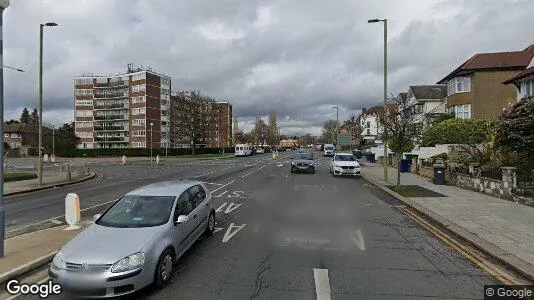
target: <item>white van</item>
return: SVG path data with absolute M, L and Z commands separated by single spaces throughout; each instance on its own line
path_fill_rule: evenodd
M 248 144 L 237 144 L 235 147 L 235 157 L 242 156 L 250 156 L 251 154 L 251 150 Z
M 334 156 L 335 148 L 336 147 L 332 144 L 325 144 L 323 149 L 324 151 L 324 156 Z

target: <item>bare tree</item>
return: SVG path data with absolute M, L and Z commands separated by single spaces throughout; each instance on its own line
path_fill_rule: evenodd
M 269 115 L 268 124 L 267 123 L 268 128 L 268 132 L 266 140 L 267 140 L 268 145 L 273 146 L 271 145 L 276 145 L 278 132 L 277 131 L 277 122 L 276 115 L 275 111 L 271 111 Z
M 322 133 L 324 142 L 327 143 L 334 143 L 336 139 L 336 133 L 338 126 L 337 121 L 333 120 L 329 120 L 324 123 L 323 127 L 323 131 Z
M 352 115 L 349 119 L 343 122 L 343 126 L 352 136 L 356 141 L 358 145 L 361 138 L 361 133 L 363 132 L 363 128 L 361 127 L 359 117 Z

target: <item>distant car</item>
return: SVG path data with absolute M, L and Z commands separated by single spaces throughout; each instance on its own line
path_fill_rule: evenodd
M 174 273 L 173 264 L 204 234 L 209 235 L 213 234 L 215 223 L 215 211 L 213 206 L 211 193 L 201 181 L 170 181 L 151 184 L 132 191 L 119 199 L 101 215 L 94 215 L 95 222 L 60 249 L 55 256 L 49 268 L 49 277 L 62 286 L 62 291 L 77 297 L 115 297 L 129 294 L 153 283 L 157 287 L 162 288 L 169 283 Z
M 235 155 L 236 157 L 241 156 L 250 156 L 251 154 L 251 150 L 248 144 L 237 144 L 235 147 Z
M 315 162 L 312 154 L 310 153 L 297 153 L 293 155 L 291 163 L 291 173 L 302 172 L 316 173 L 315 172 Z
M 324 156 L 334 156 L 335 150 L 335 146 L 332 144 L 325 144 L 323 148 L 324 150 Z
M 256 155 L 257 153 L 257 148 L 251 148 L 250 156 L 251 155 Z
M 336 153 L 331 160 L 330 167 L 330 172 L 333 176 L 340 175 L 345 175 L 360 176 L 361 167 L 356 158 L 353 154 L 347 153 Z
M 264 154 L 265 152 L 264 148 L 257 148 L 256 150 L 256 154 Z
M 264 153 L 271 153 L 272 152 L 272 148 L 270 146 L 266 146 L 265 148 L 264 146 Z

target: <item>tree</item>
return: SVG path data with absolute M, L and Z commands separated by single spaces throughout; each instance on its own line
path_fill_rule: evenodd
M 29 112 L 27 108 L 24 108 L 21 115 L 20 120 L 21 123 L 30 123 L 30 116 Z
M 258 117 L 256 121 L 253 133 L 254 137 L 254 141 L 253 141 L 255 145 L 264 145 L 264 144 L 268 137 L 268 127 L 262 119 Z
M 29 119 L 29 123 L 33 124 L 37 124 L 39 123 L 39 119 L 38 110 L 36 109 L 34 109 L 31 114 Z
M 496 123 L 496 135 L 495 144 L 497 148 L 508 154 L 512 154 L 516 156 L 518 161 L 522 166 L 519 171 L 534 169 L 534 100 L 530 99 L 518 102 L 506 109 Z
M 408 152 L 412 150 L 413 146 L 413 141 L 417 138 L 418 134 L 414 127 L 415 124 L 421 121 L 419 117 L 416 114 L 410 113 L 413 105 L 409 103 L 408 99 L 403 99 L 403 97 L 399 97 L 397 98 L 393 98 L 393 102 L 387 105 L 385 112 L 383 107 L 378 112 L 378 118 L 385 131 L 382 135 L 382 139 L 388 142 L 389 148 L 394 152 L 397 157 L 398 162 L 397 171 L 397 178 L 396 185 L 400 186 L 400 166 L 403 152 Z
M 56 153 L 59 156 L 73 156 L 75 152 L 76 147 L 80 142 L 80 138 L 75 135 L 75 127 L 74 122 L 70 123 L 66 123 L 61 126 L 57 131 L 55 139 L 55 143 Z
M 277 122 L 276 115 L 275 111 L 271 111 L 269 115 L 268 124 L 267 123 L 268 130 L 267 139 L 267 144 L 271 146 L 276 144 L 278 135 Z
M 6 120 L 6 124 L 14 124 L 21 123 L 17 120 L 12 119 L 7 121 Z
M 188 144 L 191 147 L 193 156 L 195 153 L 195 147 L 198 145 L 204 145 L 208 144 L 212 134 L 215 130 L 217 122 L 216 103 L 214 99 L 210 97 L 202 95 L 196 90 L 191 92 L 180 92 L 177 96 L 173 109 L 171 109 L 171 118 L 175 124 L 171 133 L 171 140 L 182 145 Z
M 335 143 L 336 139 L 337 123 L 335 120 L 329 120 L 324 123 L 322 132 L 323 140 L 327 143 Z
M 363 128 L 361 127 L 359 118 L 353 115 L 347 120 L 343 122 L 343 126 L 352 136 L 356 141 L 358 144 L 361 138 L 361 133 L 363 132 Z
M 424 132 L 421 138 L 421 146 L 434 146 L 437 144 L 452 144 L 463 153 L 460 163 L 476 162 L 483 165 L 491 161 L 493 150 L 493 142 L 495 138 L 495 122 L 490 120 L 484 120 L 462 119 L 454 118 L 435 124 Z

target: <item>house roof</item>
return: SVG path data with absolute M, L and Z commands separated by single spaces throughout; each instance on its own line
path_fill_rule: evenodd
M 409 88 L 416 99 L 434 99 L 438 100 L 442 99 L 447 96 L 447 86 L 445 85 L 421 85 L 417 86 L 410 86 Z
M 502 83 L 505 84 L 509 84 L 521 79 L 525 78 L 531 75 L 534 75 L 534 66 L 527 69 L 526 69 L 515 76 L 504 82 Z
M 34 133 L 38 131 L 38 124 L 20 123 L 14 123 L 10 124 L 4 124 L 4 132 L 7 133 Z
M 407 98 L 407 94 L 409 93 L 401 92 L 403 93 L 399 93 L 399 96 L 404 102 Z
M 442 83 L 454 77 L 472 73 L 477 70 L 524 70 L 529 64 L 534 56 L 534 44 L 533 44 L 521 51 L 489 53 L 479 53 L 474 55 L 438 82 L 438 84 Z

